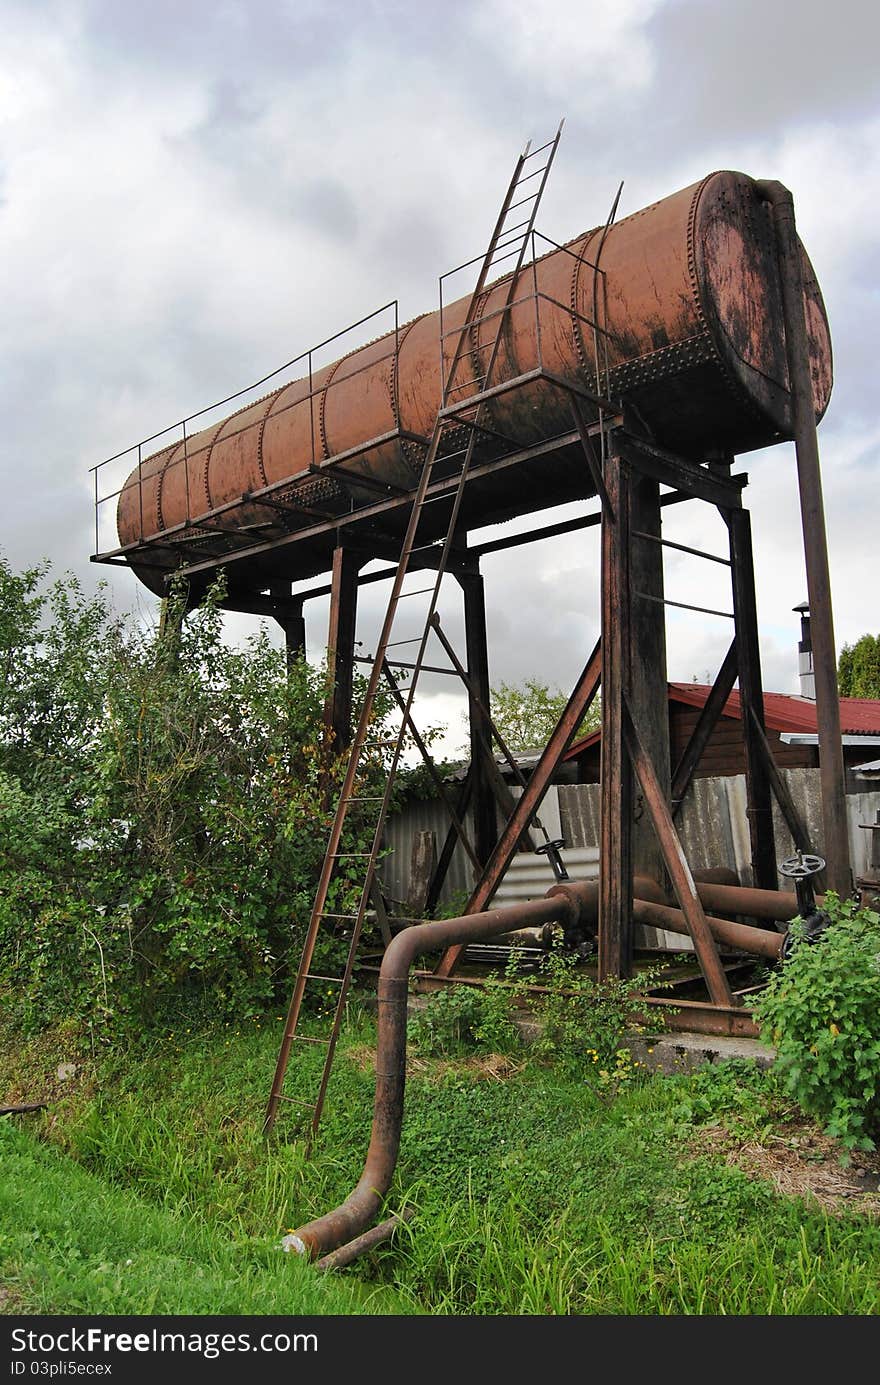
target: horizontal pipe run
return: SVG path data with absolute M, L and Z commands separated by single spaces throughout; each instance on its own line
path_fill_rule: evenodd
M 669 906 L 659 886 L 648 877 L 636 876 L 633 883 L 633 917 L 636 922 L 685 934 L 690 933 L 685 917 L 680 909 Z M 784 934 L 756 928 L 707 915 L 706 921 L 714 939 L 746 952 L 772 959 L 780 957 Z M 775 900 L 787 899 L 794 901 L 793 911 L 785 914 L 786 920 L 798 912 L 794 895 L 782 896 L 776 892 L 743 889 L 736 887 L 697 882 L 696 887 L 701 901 L 705 906 L 716 893 L 723 901 L 715 906 L 726 912 L 746 914 L 753 911 L 742 907 L 741 896 L 747 896 L 747 903 L 762 903 L 765 897 Z M 575 886 L 580 923 L 595 931 L 598 925 L 599 903 L 599 883 L 593 880 Z M 750 896 L 762 896 L 755 902 Z
M 717 911 L 779 922 L 789 922 L 799 914 L 796 894 L 786 891 L 773 891 L 749 887 L 724 885 L 707 882 L 697 882 L 697 891 L 703 905 Z
M 716 941 L 748 953 L 771 960 L 780 960 L 785 934 L 755 928 L 706 915 L 706 923 Z M 633 899 L 633 915 L 636 922 L 676 932 L 689 933 L 686 920 L 681 910 L 647 901 Z

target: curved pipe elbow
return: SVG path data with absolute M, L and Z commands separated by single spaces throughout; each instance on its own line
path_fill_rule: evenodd
M 415 959 L 424 953 L 444 950 L 454 944 L 480 941 L 524 927 L 556 922 L 572 925 L 579 916 L 578 884 L 555 886 L 544 899 L 448 920 L 417 924 L 396 935 L 385 952 L 379 975 L 375 1103 L 371 1137 L 363 1172 L 355 1188 L 337 1208 L 297 1229 L 283 1240 L 286 1248 L 315 1259 L 349 1242 L 362 1233 L 376 1217 L 392 1181 L 399 1151 L 405 1087 L 406 1039 L 409 973 Z

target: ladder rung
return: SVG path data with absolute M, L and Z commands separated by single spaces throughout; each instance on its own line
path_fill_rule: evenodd
M 314 980 L 341 985 L 343 982 L 344 978 L 334 977 L 311 973 L 307 973 L 305 980 Z
M 491 263 L 500 250 L 506 250 L 512 247 L 527 244 L 529 238 L 527 233 L 519 232 L 517 227 L 506 230 L 501 234 L 508 239 L 500 238 L 488 254 L 487 263 Z M 533 200 L 531 196 L 525 200 Z
M 517 179 L 515 186 L 518 187 L 543 173 L 548 165 L 545 165 Z
M 523 157 L 523 163 L 533 158 L 556 143 L 558 136 L 535 149 L 531 151 Z
M 320 918 L 325 919 L 343 919 L 347 920 L 356 919 L 359 915 L 356 913 L 333 913 L 325 911 L 321 913 Z
M 447 394 L 459 390 L 463 389 L 472 384 L 478 383 L 482 384 L 485 379 L 485 375 L 476 376 L 458 384 L 450 386 L 447 391 Z
M 386 645 L 386 649 L 415 643 L 419 643 L 422 637 L 421 636 L 390 642 Z M 396 742 L 388 742 L 390 745 Z
M 527 218 L 511 226 L 507 227 L 499 234 L 502 236 L 511 235 L 516 231 L 529 224 L 531 218 Z M 508 213 L 513 209 L 512 207 L 508 209 Z M 496 249 L 499 247 L 496 243 Z
M 496 258 L 494 256 L 488 263 L 487 267 L 494 267 L 495 265 L 503 263 L 506 259 L 515 257 L 521 252 L 518 250 L 512 250 L 503 255 Z
M 330 853 L 329 859 L 353 859 L 357 858 L 370 859 L 373 853 L 353 852 Z
M 436 589 L 432 586 L 411 591 L 399 593 L 398 600 L 408 597 L 412 597 L 429 592 L 432 592 Z
M 510 210 L 512 210 L 519 206 L 523 205 L 529 201 L 534 200 L 538 197 L 538 193 L 535 192 L 511 204 Z
M 276 1100 L 301 1105 L 311 1110 L 315 1110 L 315 1103 L 300 1098 L 278 1093 L 275 1097 Z
M 295 1042 L 306 1043 L 328 1046 L 331 1040 L 321 1037 L 313 1037 L 299 1034 L 295 1034 L 293 1038 Z
M 360 795 L 348 795 L 343 797 L 341 801 L 348 802 L 382 802 L 384 799 L 384 795 L 376 795 L 372 796 Z

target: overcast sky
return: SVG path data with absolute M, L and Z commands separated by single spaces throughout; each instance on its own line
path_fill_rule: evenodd
M 508 0 L 401 3 L 377 0 L 0 0 L 0 369 L 3 503 L 0 544 L 15 567 L 46 558 L 90 584 L 105 575 L 118 605 L 153 612 L 156 603 L 129 572 L 95 567 L 91 464 L 246 384 L 372 309 L 397 297 L 402 320 L 437 306 L 437 275 L 484 249 L 519 148 L 567 123 L 538 225 L 560 241 L 603 221 L 621 179 L 623 216 L 722 167 L 783 181 L 794 193 L 798 227 L 823 288 L 834 344 L 836 386 L 820 432 L 837 644 L 880 630 L 877 570 L 880 421 L 877 400 L 880 167 L 880 6 L 858 0 L 556 0 L 552 6 Z M 493 680 L 539 676 L 568 690 L 598 632 L 598 551 L 595 530 L 485 561 Z M 797 605 L 806 593 L 793 447 L 784 445 L 739 459 L 750 480 L 765 687 L 797 692 Z M 728 620 L 669 614 L 669 678 L 713 677 L 732 635 Z M 667 596 L 730 609 L 722 568 L 667 556 Z M 720 526 L 696 503 L 666 510 L 666 537 L 722 551 Z M 455 744 L 462 740 L 453 700 L 427 686 L 426 720 L 453 719 Z M 309 653 L 318 657 L 326 631 L 326 601 L 307 605 Z M 385 586 L 364 593 L 360 634 L 370 649 Z M 454 592 L 445 619 L 456 626 Z

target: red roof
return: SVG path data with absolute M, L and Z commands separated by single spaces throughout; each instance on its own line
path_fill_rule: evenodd
M 816 705 L 814 701 L 795 695 L 764 692 L 765 725 L 771 730 L 796 734 L 818 734 Z M 880 699 L 840 698 L 841 733 L 845 735 L 880 735 Z M 711 685 L 694 683 L 669 683 L 668 694 L 669 700 L 700 708 L 704 706 L 711 691 Z M 742 719 L 739 689 L 733 689 L 721 714 L 736 720 Z M 601 732 L 597 730 L 572 745 L 565 758 L 574 758 L 600 739 Z

